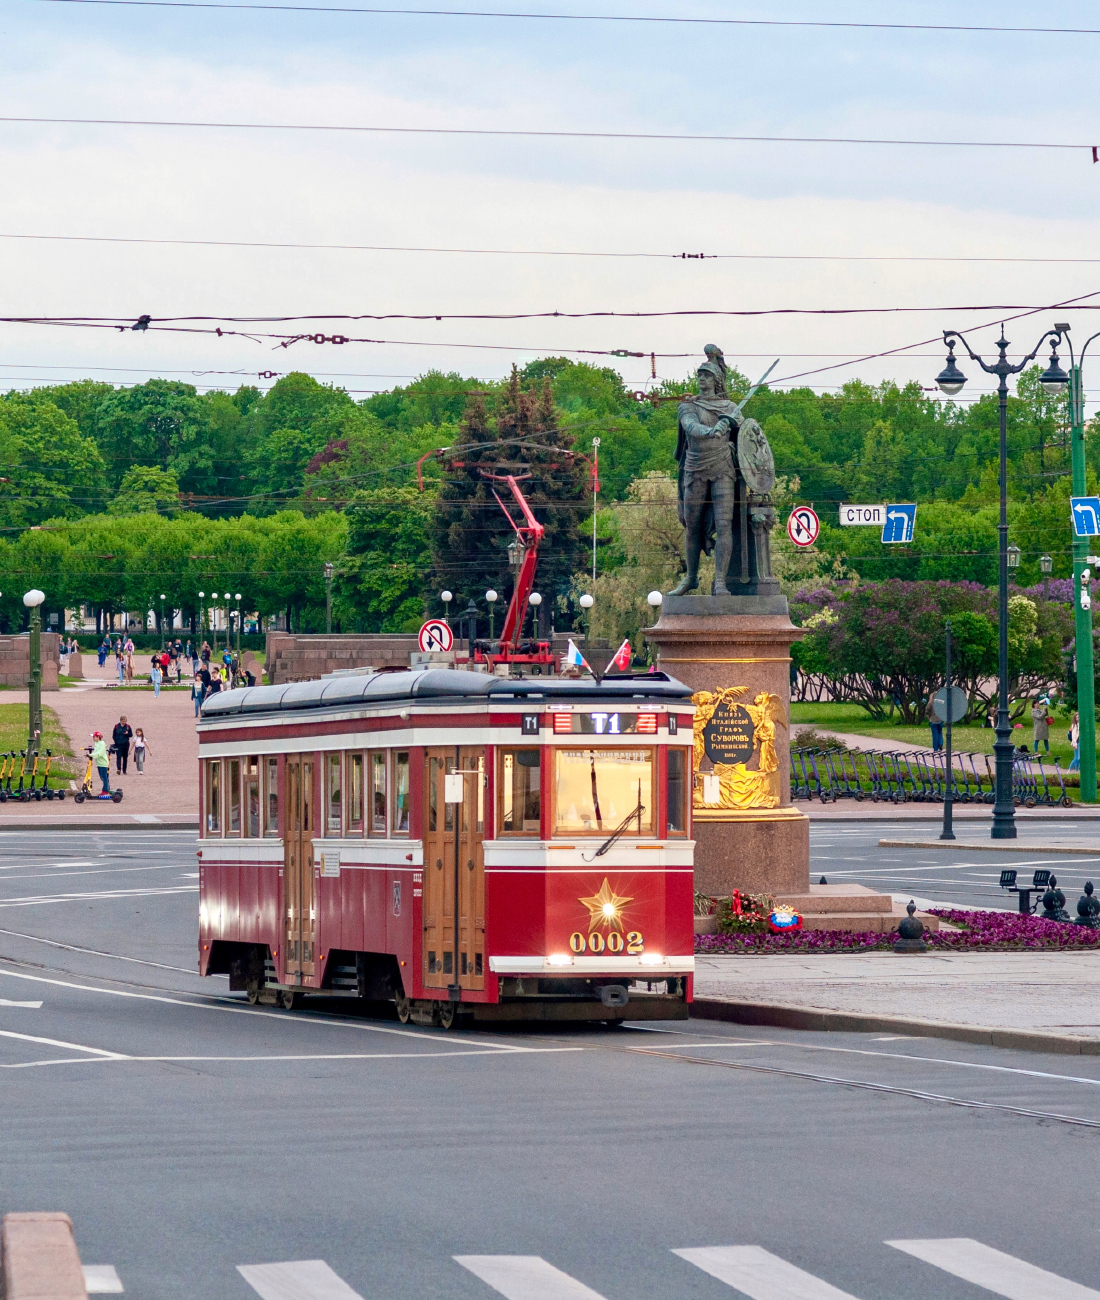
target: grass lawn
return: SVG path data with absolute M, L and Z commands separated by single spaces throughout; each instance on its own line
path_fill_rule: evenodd
M 78 760 L 74 757 L 68 736 L 61 728 L 56 712 L 43 704 L 43 734 L 40 740 L 41 751 L 52 750 L 53 757 L 49 786 L 68 790 L 69 779 L 77 775 Z M 17 753 L 27 746 L 28 706 L 24 704 L 0 704 L 0 754 Z M 15 758 L 13 787 L 18 788 L 20 760 Z M 24 779 L 26 785 L 30 769 Z M 5 763 L 4 772 L 9 764 Z

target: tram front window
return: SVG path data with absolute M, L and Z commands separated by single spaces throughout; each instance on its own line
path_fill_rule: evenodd
M 541 753 L 539 749 L 502 750 L 501 762 L 502 829 L 504 833 L 538 835 L 541 827 L 540 773 Z
M 687 831 L 687 799 L 688 793 L 687 766 L 688 750 L 670 746 L 668 752 L 667 803 L 668 835 L 685 835 Z
M 653 796 L 653 751 L 649 749 L 560 749 L 555 752 L 555 835 L 609 835 L 622 827 L 627 834 L 649 836 L 654 833 Z

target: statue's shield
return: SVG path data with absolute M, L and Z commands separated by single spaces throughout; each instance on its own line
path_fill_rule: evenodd
M 757 421 L 749 417 L 741 423 L 737 437 L 738 464 L 750 491 L 756 494 L 763 495 L 770 492 L 775 483 L 775 467 L 773 454 L 763 430 Z

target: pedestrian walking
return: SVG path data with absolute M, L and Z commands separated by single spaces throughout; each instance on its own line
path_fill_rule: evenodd
M 162 676 L 162 668 L 158 657 L 154 656 L 151 664 L 150 677 L 153 686 L 155 698 L 159 698 Z
M 1032 706 L 1031 711 L 1033 730 L 1034 751 L 1038 754 L 1040 743 L 1044 744 L 1047 752 L 1049 753 L 1049 725 L 1052 720 L 1048 712 L 1049 700 L 1041 696 Z
M 204 691 L 203 685 L 200 677 L 197 674 L 193 679 L 191 689 L 191 697 L 193 702 L 195 718 L 200 714 Z
M 103 668 L 108 653 L 110 649 L 110 644 L 108 638 L 104 637 L 100 643 L 97 651 L 99 667 Z
M 133 658 L 135 647 L 131 638 L 127 638 L 124 652 L 126 668 L 125 674 L 126 680 L 133 681 Z
M 1073 748 L 1073 756 L 1068 769 L 1070 771 L 1080 771 L 1080 729 L 1079 714 L 1075 711 L 1068 734 L 1068 738 Z
M 929 697 L 926 708 L 926 716 L 931 730 L 932 748 L 934 753 L 940 752 L 943 748 L 943 723 L 936 715 L 933 708 L 933 699 Z
M 150 751 L 142 729 L 138 727 L 135 732 L 133 743 L 133 754 L 138 774 L 144 774 L 144 764 L 147 755 Z
M 92 761 L 97 768 L 102 784 L 102 791 L 105 795 L 110 793 L 109 779 L 110 761 L 106 744 L 103 737 L 103 733 L 95 730 L 92 734 L 93 743 L 92 752 Z
M 133 731 L 129 724 L 125 715 L 123 715 L 113 729 L 112 739 L 116 755 L 116 769 L 119 774 L 126 774 L 129 754 Z
M 125 681 L 125 660 L 120 647 L 116 647 L 115 656 L 117 676 L 119 684 L 123 685 Z
M 220 692 L 222 688 L 222 678 L 220 670 L 215 663 L 209 670 L 210 681 L 207 693 L 208 696 Z

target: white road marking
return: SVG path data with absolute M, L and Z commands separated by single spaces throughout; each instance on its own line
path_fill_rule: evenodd
M 604 1300 L 599 1294 L 538 1256 L 475 1255 L 471 1256 L 454 1256 L 455 1261 L 473 1273 L 508 1300 Z
M 127 1059 L 117 1053 L 89 1046 L 43 1037 L 24 1034 L 11 1031 L 0 1030 L 0 1037 L 52 1046 L 74 1051 L 89 1053 L 94 1056 L 109 1059 Z
M 0 899 L 0 909 L 79 901 L 102 900 L 130 897 L 141 897 L 190 893 L 198 893 L 198 886 L 177 886 L 158 889 L 154 888 L 57 894 Z
M 265 1300 L 361 1300 L 360 1296 L 351 1288 L 322 1259 L 281 1263 L 237 1266 L 238 1271 L 249 1285 Z
M 14 1000 L 0 999 L 0 1007 L 15 1007 L 33 1009 L 40 1009 L 43 1004 L 41 1001 L 18 1001 Z
M 1010 1300 L 1099 1300 L 1100 1292 L 1052 1273 L 972 1239 L 964 1238 L 893 1240 L 885 1243 L 955 1276 Z
M 284 1026 L 318 1025 L 386 1034 L 425 1041 L 439 1041 L 415 1030 L 401 1029 L 355 1021 L 335 1021 L 317 1016 L 298 1019 L 279 1012 L 270 1012 L 251 1007 L 230 1004 L 219 999 L 188 1001 L 183 998 L 108 989 L 18 972 L 0 968 L 0 976 L 77 990 L 84 992 L 137 1000 L 143 1000 L 195 1009 L 269 1018 Z M 463 1037 L 460 1042 L 467 1045 L 487 1047 L 518 1054 L 537 1052 L 543 1050 L 520 1045 L 491 1042 Z
M 503 1048 L 479 1048 L 466 1050 L 456 1049 L 439 1052 L 424 1052 L 291 1054 L 220 1056 L 212 1055 L 135 1055 L 108 1053 L 90 1059 L 80 1058 L 64 1058 L 0 1064 L 0 1070 L 34 1069 L 47 1066 L 80 1064 L 84 1065 L 110 1062 L 137 1063 L 214 1063 L 306 1061 L 414 1060 L 476 1056 L 497 1056 L 514 1057 L 515 1053 Z M 555 1054 L 588 1050 L 581 1047 L 539 1048 L 530 1050 L 538 1054 Z M 60 1042 L 57 1046 L 74 1046 Z M 96 1051 L 90 1048 L 80 1048 L 85 1051 Z
M 672 1252 L 718 1280 L 742 1292 L 753 1300 L 853 1300 L 850 1295 L 758 1246 L 735 1246 L 677 1249 Z
M 110 1265 L 83 1265 L 83 1271 L 86 1289 L 89 1294 L 119 1294 L 124 1293 L 124 1288 L 115 1268 Z
M 193 975 L 197 975 L 197 967 L 181 968 L 169 965 L 69 944 L 7 929 L 0 928 L 0 935 L 5 935 L 43 944 L 67 951 L 83 953 L 126 962 Z M 227 978 L 227 976 L 215 976 L 214 978 Z

